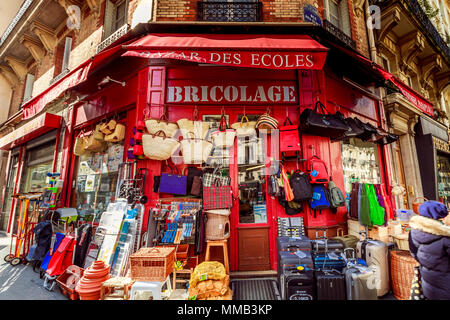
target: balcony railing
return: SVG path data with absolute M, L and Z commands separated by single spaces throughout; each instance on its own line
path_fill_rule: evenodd
M 0 40 L 0 47 L 5 42 L 7 38 L 19 21 L 23 16 L 29 7 L 30 7 L 34 0 L 26 0 L 21 7 L 19 11 L 15 17 L 13 19 L 3 34 Z
M 343 42 L 348 46 L 353 49 L 356 50 L 356 42 L 348 36 L 340 29 L 336 26 L 327 20 L 323 20 L 323 26 L 325 29 L 327 31 Z
M 71 71 L 68 69 L 66 69 L 64 70 L 54 78 L 50 81 L 50 85 L 54 84 L 56 82 L 61 79 Z
M 227 2 L 205 1 L 197 2 L 197 20 L 202 21 L 229 22 L 255 22 L 262 21 L 262 3 L 253 1 Z
M 130 29 L 129 25 L 127 24 L 125 24 L 117 30 L 107 38 L 103 41 L 97 46 L 97 53 L 101 52 L 102 51 L 107 47 L 126 34 Z
M 450 48 L 443 39 L 425 13 L 420 5 L 417 0 L 407 0 L 408 3 L 413 13 L 424 27 L 428 33 L 435 42 L 439 48 L 443 51 L 448 59 L 450 56 Z

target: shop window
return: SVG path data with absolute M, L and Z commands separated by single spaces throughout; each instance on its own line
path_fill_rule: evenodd
M 123 142 L 118 143 L 109 143 L 105 152 L 101 153 L 94 153 L 78 157 L 78 168 L 76 174 L 76 184 L 72 194 L 75 198 L 72 206 L 76 206 L 81 216 L 93 216 L 98 217 L 106 210 L 109 203 L 115 201 L 119 172 L 119 166 L 123 161 L 123 157 L 124 149 Z
M 351 31 L 350 24 L 349 11 L 348 7 L 347 0 L 326 0 L 326 17 L 328 21 L 332 24 L 337 27 L 348 36 L 351 37 Z
M 239 223 L 267 223 L 267 213 L 265 191 L 263 182 L 265 175 L 265 139 L 261 136 L 255 136 L 251 137 L 239 137 L 235 140 L 237 144 L 238 172 L 239 200 Z M 259 115 L 247 115 L 249 121 L 256 121 Z M 237 121 L 241 121 L 242 115 L 239 115 Z
M 18 164 L 18 155 L 16 155 L 11 157 L 11 164 L 9 169 L 7 173 L 8 175 L 5 193 L 3 205 L 0 222 L 0 230 L 6 230 L 8 226 L 8 222 L 9 220 L 12 202 L 12 197 L 14 189 L 15 180 L 17 172 Z
M 450 209 L 450 162 L 449 158 L 443 156 L 437 155 L 437 166 L 438 188 L 438 200 L 443 203 Z
M 352 189 L 352 183 L 358 182 L 360 183 L 377 184 L 381 184 L 380 164 L 377 145 L 375 143 L 365 142 L 359 139 L 350 139 L 349 141 L 341 142 L 342 157 L 345 189 L 346 194 L 350 194 Z

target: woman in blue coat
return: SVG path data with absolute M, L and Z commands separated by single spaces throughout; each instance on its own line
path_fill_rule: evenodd
M 411 254 L 419 263 L 422 282 L 423 293 L 426 299 L 435 300 L 450 300 L 450 218 L 446 206 L 436 201 L 427 201 L 419 207 L 419 215 L 412 217 L 409 222 L 411 229 L 409 240 Z

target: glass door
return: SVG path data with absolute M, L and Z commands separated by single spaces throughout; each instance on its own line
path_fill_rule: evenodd
M 6 230 L 8 226 L 8 223 L 10 215 L 12 202 L 13 198 L 12 197 L 14 189 L 15 180 L 17 172 L 18 166 L 18 155 L 16 155 L 11 157 L 11 161 L 10 168 L 8 171 L 7 185 L 6 186 L 5 195 L 3 205 L 0 222 L 0 230 Z

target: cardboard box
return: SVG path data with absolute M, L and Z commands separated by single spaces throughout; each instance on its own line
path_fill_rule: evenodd
M 365 227 L 360 224 L 358 220 L 354 220 L 348 219 L 347 222 L 348 230 L 348 234 L 351 235 L 355 236 L 359 238 L 360 236 L 359 232 L 365 230 Z
M 386 243 L 390 243 L 389 238 L 388 227 L 378 226 L 373 226 L 369 231 L 369 238 L 382 241 Z

